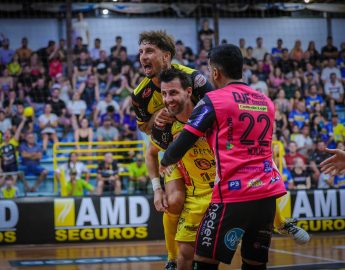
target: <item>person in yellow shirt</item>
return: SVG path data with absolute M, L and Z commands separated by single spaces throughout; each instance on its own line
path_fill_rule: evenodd
M 336 143 L 340 141 L 344 141 L 345 139 L 345 126 L 342 124 L 338 122 L 338 115 L 336 114 L 332 114 L 332 118 L 333 134 L 334 140 Z
M 5 178 L 5 182 L 4 186 L 0 189 L 0 198 L 8 199 L 12 199 L 13 198 L 18 197 L 18 188 L 15 186 L 13 176 L 11 175 L 7 175 Z
M 94 192 L 94 187 L 89 183 L 82 179 L 77 179 L 77 171 L 73 170 L 71 170 L 70 173 L 70 180 L 67 184 L 67 192 L 68 196 L 71 196 L 80 197 L 84 195 L 86 190 L 91 194 Z
M 147 168 L 144 162 L 144 159 L 142 155 L 138 155 L 135 159 L 135 162 L 132 162 L 128 167 L 129 174 L 130 178 L 129 179 L 129 191 L 130 195 L 134 191 L 138 190 L 145 193 L 147 192 L 147 186 L 149 178 L 148 175 Z

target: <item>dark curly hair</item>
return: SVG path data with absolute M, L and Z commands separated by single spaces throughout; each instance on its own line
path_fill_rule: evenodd
M 170 52 L 172 59 L 175 55 L 175 45 L 174 38 L 170 35 L 167 34 L 166 31 L 160 30 L 158 31 L 148 31 L 142 32 L 139 36 L 139 45 L 143 43 L 144 42 L 155 45 L 161 50 L 163 51 Z

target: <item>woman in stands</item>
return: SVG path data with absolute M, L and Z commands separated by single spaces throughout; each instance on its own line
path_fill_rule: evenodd
M 94 137 L 93 130 L 90 126 L 87 118 L 83 118 L 80 122 L 80 127 L 74 130 L 74 137 L 75 141 L 77 144 L 76 146 L 79 151 L 82 148 L 86 148 L 91 149 L 92 147 L 91 143 L 93 140 L 93 135 Z M 83 144 L 81 145 L 77 143 L 84 143 L 86 142 L 90 143 L 87 145 Z

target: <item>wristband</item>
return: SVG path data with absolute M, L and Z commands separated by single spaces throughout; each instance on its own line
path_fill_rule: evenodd
M 161 188 L 160 179 L 157 177 L 156 177 L 152 179 L 151 180 L 153 191 L 155 191 L 160 188 Z

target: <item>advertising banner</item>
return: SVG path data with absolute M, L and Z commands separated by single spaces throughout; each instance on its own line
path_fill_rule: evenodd
M 162 220 L 162 214 L 156 211 L 153 204 L 153 198 L 148 196 L 118 196 L 114 197 L 53 198 L 23 198 L 12 200 L 0 200 L 0 245 L 13 244 L 73 243 L 110 241 L 114 242 L 125 241 L 154 240 L 160 240 L 164 239 Z M 294 191 L 281 198 L 278 203 L 285 217 L 297 218 L 299 226 L 310 232 L 320 232 L 345 231 L 345 190 L 304 190 Z

